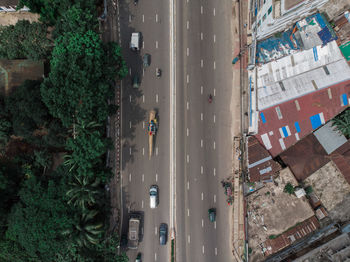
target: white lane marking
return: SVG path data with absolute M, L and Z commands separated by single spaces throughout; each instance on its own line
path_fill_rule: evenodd
M 203 166 L 201 166 L 201 174 L 203 174 Z
M 189 49 L 188 47 L 186 52 L 187 56 L 189 56 Z
M 187 31 L 189 28 L 189 21 L 187 21 Z
M 214 124 L 216 121 L 216 115 L 214 113 L 213 120 Z
M 216 168 L 213 169 L 214 176 L 216 176 Z
M 216 144 L 214 140 L 213 144 L 213 148 L 215 151 L 216 147 Z
M 203 33 L 201 31 L 200 37 L 202 41 L 203 39 Z
M 202 191 L 201 195 L 201 199 L 203 202 L 204 198 L 204 195 Z
M 203 6 L 201 6 L 201 14 L 203 14 Z
M 201 223 L 202 225 L 202 229 L 204 226 L 204 219 L 202 219 Z
M 143 130 L 145 127 L 145 122 L 143 120 Z
M 216 196 L 215 193 L 213 199 L 214 197 L 214 203 L 216 203 Z
M 203 113 L 201 113 L 201 121 L 203 121 Z
M 143 77 L 145 73 L 145 69 L 143 67 Z
M 216 68 L 216 62 L 214 60 L 213 67 L 215 71 Z
M 158 147 L 156 147 L 156 157 L 158 154 Z
M 156 102 L 157 104 L 159 100 L 158 95 L 157 93 L 156 95 Z
M 187 110 L 189 110 L 189 102 L 187 102 Z
M 143 50 L 145 45 L 144 44 L 144 40 L 142 43 L 142 46 Z
M 129 15 L 129 22 L 131 22 L 131 15 Z
M 157 235 L 157 227 L 155 227 L 155 235 Z
M 131 121 L 129 121 L 129 127 L 131 130 L 132 125 Z
M 216 41 L 216 35 L 214 33 L 213 40 L 215 44 Z
M 202 252 L 204 255 L 204 244 L 202 247 Z
M 156 14 L 156 18 L 155 19 L 157 23 L 158 21 L 158 14 Z
M 187 215 L 190 216 L 190 211 L 191 210 L 187 209 Z
M 216 96 L 216 89 L 214 87 L 214 96 Z
M 201 59 L 201 68 L 203 68 L 203 59 Z
M 187 136 L 189 136 L 189 129 L 187 127 Z
M 216 12 L 215 11 L 215 7 L 213 10 L 213 14 L 215 17 Z
M 142 22 L 144 22 L 144 13 L 142 16 Z
M 203 149 L 203 139 L 201 139 L 201 146 Z
M 130 146 L 129 151 L 130 155 L 132 155 L 132 150 Z
M 189 83 L 189 77 L 188 73 L 186 77 L 187 79 L 187 83 Z
M 145 95 L 142 96 L 143 103 L 145 103 Z
M 145 152 L 145 148 L 143 146 L 143 151 L 142 153 L 144 156 Z
M 189 163 L 189 155 L 187 153 L 187 163 Z
M 131 103 L 132 99 L 131 95 L 130 94 L 129 99 Z
M 158 180 L 158 174 L 156 172 L 156 183 Z
M 158 48 L 158 41 L 156 41 L 155 44 L 156 44 L 156 48 Z
M 131 67 L 129 67 L 129 73 L 130 77 L 132 72 L 131 71 Z
M 142 204 L 141 205 L 143 210 L 144 206 L 144 201 L 142 199 Z
M 157 253 L 155 253 L 155 261 L 157 261 Z
M 189 185 L 189 181 L 187 181 L 187 190 L 189 190 L 190 186 Z
M 190 235 L 188 235 L 188 244 L 190 244 Z
M 201 94 L 203 94 L 203 86 L 201 86 Z
M 131 183 L 131 172 L 129 175 L 129 180 Z
M 189 1 L 190 0 L 187 0 L 187 4 Z
M 215 248 L 215 254 L 217 257 L 217 248 Z
M 144 182 L 144 174 L 142 174 L 142 182 Z
M 214 229 L 216 229 L 216 221 L 214 221 Z

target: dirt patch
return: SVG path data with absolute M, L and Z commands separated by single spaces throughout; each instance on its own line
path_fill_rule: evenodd
M 330 162 L 307 178 L 304 182 L 307 185 L 312 185 L 313 190 L 329 213 L 329 216 L 333 219 L 337 221 L 345 221 L 350 219 L 350 185 L 346 181 L 343 176 L 337 168 L 333 161 Z
M 4 26 L 16 24 L 18 20 L 27 20 L 31 22 L 37 22 L 39 19 L 39 15 L 37 14 L 32 13 L 23 11 L 20 11 L 16 12 L 0 12 L 0 25 Z
M 314 212 L 308 201 L 305 197 L 299 198 L 293 195 L 283 192 L 285 186 L 288 182 L 295 186 L 297 185 L 297 182 L 289 168 L 286 168 L 281 171 L 279 176 L 275 179 L 275 183 L 268 183 L 261 189 L 247 197 L 248 207 L 248 223 L 249 247 L 252 248 L 252 252 L 250 256 L 251 261 L 261 261 L 264 259 L 260 245 L 262 243 L 270 237 L 275 237 L 299 223 L 313 216 Z

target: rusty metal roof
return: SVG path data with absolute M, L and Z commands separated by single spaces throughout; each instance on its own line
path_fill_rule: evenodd
M 277 172 L 281 170 L 281 166 L 275 161 L 274 161 L 269 153 L 260 143 L 255 137 L 248 137 L 248 163 L 249 177 L 251 182 L 255 182 L 268 179 Z

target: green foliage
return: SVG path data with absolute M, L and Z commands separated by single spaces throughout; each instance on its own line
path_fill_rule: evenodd
M 107 118 L 108 112 L 108 105 L 106 99 L 109 89 L 108 85 L 104 83 L 102 78 L 104 69 L 103 62 L 103 57 L 104 53 L 101 41 L 98 34 L 92 31 L 88 31 L 84 34 L 74 33 L 67 33 L 56 40 L 56 45 L 53 51 L 51 62 L 51 71 L 48 78 L 44 81 L 41 87 L 41 93 L 44 101 L 53 116 L 58 117 L 62 122 L 65 127 L 69 127 L 73 124 L 74 118 L 81 120 L 102 122 Z
M 277 237 L 277 235 L 269 235 L 269 237 L 267 238 L 272 239 L 276 239 Z
M 7 97 L 6 102 L 6 108 L 9 112 L 11 116 L 14 134 L 26 138 L 31 136 L 34 130 L 45 124 L 48 118 L 48 109 L 43 103 L 41 99 L 40 88 L 40 81 L 26 80 L 22 85 L 18 87 Z
M 332 126 L 336 126 L 337 129 L 345 136 L 349 139 L 350 137 L 350 110 L 348 109 L 346 110 L 334 118 L 333 121 Z
M 75 207 L 81 208 L 82 212 L 86 212 L 88 208 L 92 208 L 95 205 L 102 200 L 102 193 L 100 183 L 100 178 L 95 178 L 94 182 L 85 176 L 81 178 L 77 176 L 74 176 L 73 180 L 70 184 L 72 188 L 65 193 L 69 197 L 68 204 L 72 204 Z
M 312 193 L 313 191 L 313 190 L 312 186 L 307 186 L 305 189 L 306 194 L 308 195 Z
M 52 156 L 48 151 L 47 149 L 44 149 L 40 151 L 39 150 L 35 150 L 34 153 L 34 166 L 38 168 L 42 168 L 47 169 L 45 168 L 50 168 L 52 164 Z
M 285 192 L 289 194 L 293 194 L 295 190 L 294 186 L 289 182 L 285 185 L 284 189 L 284 193 Z
M 252 252 L 252 248 L 250 246 L 248 249 L 248 254 L 251 254 Z
M 106 80 L 109 82 L 113 81 L 115 77 L 119 77 L 117 78 L 122 79 L 128 74 L 128 69 L 126 65 L 124 60 L 122 59 L 121 48 L 117 43 L 113 42 L 110 42 L 105 45 L 105 50 L 106 54 L 105 59 L 106 70 L 104 71 L 105 73 Z
M 64 238 L 59 232 L 66 230 L 73 221 L 69 214 L 71 210 L 65 202 L 64 198 L 66 187 L 59 181 L 52 179 L 45 183 L 32 175 L 24 184 L 19 193 L 20 201 L 12 209 L 8 219 L 8 229 L 6 233 L 7 238 L 19 244 L 25 251 L 30 258 L 42 261 L 51 261 L 57 251 L 64 248 L 65 243 Z
M 34 60 L 45 59 L 51 46 L 51 41 L 47 37 L 47 27 L 41 23 L 35 22 L 31 23 L 27 20 L 19 20 L 15 25 L 1 26 L 0 29 L 0 57 L 7 59 L 21 59 L 28 58 Z

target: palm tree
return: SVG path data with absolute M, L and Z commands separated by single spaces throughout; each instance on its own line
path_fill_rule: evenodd
M 68 204 L 72 204 L 76 207 L 80 207 L 83 211 L 97 203 L 101 196 L 101 192 L 98 188 L 100 184 L 100 179 L 98 178 L 91 182 L 87 176 L 82 177 L 74 176 L 74 181 L 69 184 L 73 187 L 65 193 L 69 197 Z
M 350 110 L 347 110 L 337 116 L 331 121 L 333 121 L 332 126 L 336 126 L 336 127 L 342 134 L 348 138 L 350 137 Z
M 62 235 L 70 237 L 75 243 L 81 247 L 87 247 L 91 245 L 97 245 L 101 239 L 104 232 L 104 224 L 101 222 L 95 220 L 96 215 L 98 214 L 98 210 L 93 210 L 86 212 L 82 213 L 79 220 L 76 224 L 73 224 L 71 228 L 62 231 Z

